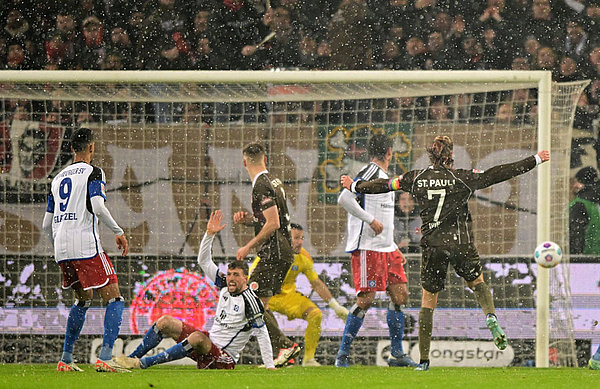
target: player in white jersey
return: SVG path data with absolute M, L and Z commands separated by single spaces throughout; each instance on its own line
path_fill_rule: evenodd
M 248 267 L 247 262 L 236 260 L 228 265 L 227 275 L 222 274 L 212 259 L 211 249 L 214 236 L 226 226 L 222 224 L 223 214 L 219 209 L 211 213 L 207 226 L 207 230 L 202 240 L 198 256 L 198 262 L 206 276 L 210 278 L 221 291 L 212 328 L 208 332 L 197 329 L 178 319 L 165 315 L 158 319 L 146 333 L 140 345 L 128 356 L 121 356 L 116 359 L 120 364 L 129 368 L 147 368 L 154 365 L 188 357 L 196 360 L 198 369 L 233 369 L 249 339 L 252 334 L 256 335 L 264 365 L 269 369 L 275 369 L 270 339 L 263 317 L 264 307 L 261 301 L 248 286 Z M 154 356 L 142 357 L 149 351 L 158 345 L 164 337 L 175 339 L 178 343 L 167 350 Z
M 79 128 L 73 135 L 71 144 L 74 155 L 73 163 L 65 168 L 53 179 L 43 222 L 43 228 L 54 245 L 55 259 L 61 268 L 63 277 L 62 287 L 74 289 L 76 300 L 69 313 L 62 356 L 57 366 L 57 371 L 82 371 L 73 362 L 73 348 L 85 321 L 85 316 L 93 297 L 93 290 L 96 289 L 106 304 L 103 341 L 99 357 L 95 365 L 96 370 L 102 372 L 127 372 L 112 360 L 112 349 L 119 332 L 124 304 L 119 289 L 118 282 L 114 267 L 101 246 L 98 231 L 99 219 L 113 231 L 117 246 L 125 257 L 128 252 L 128 243 L 123 231 L 114 220 L 104 204 L 106 199 L 104 171 L 90 164 L 95 148 L 92 131 L 87 128 Z
M 347 227 L 348 233 L 346 251 L 351 253 L 351 262 L 355 289 L 358 293 L 356 303 L 348 314 L 342 339 L 335 363 L 336 367 L 348 367 L 350 348 L 353 340 L 362 326 L 365 314 L 373 302 L 377 291 L 386 290 L 391 300 L 387 312 L 387 320 L 391 343 L 390 357 L 388 359 L 388 366 L 417 366 L 403 350 L 402 343 L 404 328 L 404 314 L 401 309 L 408 299 L 407 280 L 403 265 L 406 261 L 394 241 L 394 220 L 395 198 L 388 193 L 380 194 L 357 195 L 343 188 L 337 202 L 348 212 Z M 370 180 L 380 178 L 388 178 L 387 171 L 393 156 L 391 138 L 383 134 L 376 134 L 369 141 L 369 154 L 372 161 L 361 170 L 357 177 L 363 180 Z

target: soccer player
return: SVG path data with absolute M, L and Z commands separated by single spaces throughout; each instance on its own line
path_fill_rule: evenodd
M 517 162 L 496 166 L 486 171 L 458 169 L 453 169 L 453 141 L 447 136 L 437 136 L 427 150 L 431 165 L 423 170 L 413 170 L 393 179 L 382 179 L 367 181 L 360 179 L 354 182 L 349 176 L 341 176 L 341 185 L 355 193 L 383 193 L 400 190 L 409 192 L 414 195 L 421 210 L 422 226 L 422 264 L 421 268 L 422 302 L 419 318 L 419 336 L 420 364 L 417 370 L 429 370 L 429 355 L 433 324 L 433 313 L 437 303 L 438 294 L 445 286 L 448 264 L 451 263 L 458 275 L 464 279 L 472 290 L 486 317 L 486 326 L 490 329 L 496 346 L 501 350 L 507 347 L 507 338 L 498 322 L 490 289 L 484 281 L 480 259 L 474 244 L 471 215 L 467 204 L 475 190 L 482 189 L 528 172 L 538 165 L 549 160 L 550 156 L 548 151 L 543 151 Z
M 351 253 L 351 262 L 355 289 L 358 293 L 356 303 L 351 309 L 346 321 L 342 339 L 335 363 L 336 367 L 349 367 L 348 357 L 351 345 L 362 325 L 366 312 L 373 303 L 377 291 L 386 290 L 391 299 L 387 312 L 387 321 L 391 343 L 391 352 L 387 362 L 389 366 L 417 366 L 403 350 L 402 341 L 404 330 L 404 314 L 401 309 L 408 299 L 407 279 L 403 266 L 405 259 L 394 241 L 394 220 L 395 198 L 394 193 L 357 195 L 344 188 L 338 198 L 338 203 L 348 212 L 347 227 L 348 233 L 346 251 Z M 376 134 L 369 140 L 368 151 L 372 161 L 360 171 L 357 178 L 363 180 L 388 179 L 387 170 L 393 155 L 391 138 L 383 134 Z
M 76 298 L 68 317 L 62 356 L 57 366 L 57 371 L 82 371 L 73 361 L 73 349 L 84 324 L 86 313 L 91 303 L 95 288 L 106 305 L 102 347 L 94 368 L 99 372 L 129 372 L 112 359 L 112 347 L 119 333 L 124 305 L 124 300 L 120 293 L 115 269 L 109 258 L 102 248 L 98 231 L 98 221 L 102 221 L 114 233 L 117 246 L 125 257 L 128 252 L 128 242 L 123 231 L 115 221 L 106 207 L 105 175 L 103 170 L 91 164 L 95 149 L 95 145 L 92 131 L 87 128 L 79 128 L 73 133 L 71 145 L 74 156 L 73 163 L 65 168 L 53 179 L 43 222 L 43 228 L 54 246 L 55 259 L 62 271 L 62 288 L 73 288 Z
M 233 369 L 252 333 L 256 335 L 265 368 L 274 369 L 273 356 L 268 332 L 263 319 L 264 307 L 260 300 L 252 290 L 248 288 L 248 266 L 246 262 L 238 260 L 229 263 L 226 276 L 220 272 L 212 259 L 212 245 L 215 235 L 226 226 L 222 224 L 223 214 L 219 209 L 211 213 L 204 236 L 199 249 L 198 262 L 205 274 L 221 289 L 213 325 L 209 332 L 199 330 L 188 324 L 170 316 L 165 315 L 158 319 L 146 333 L 141 343 L 132 354 L 115 358 L 119 363 L 129 368 L 138 368 L 145 369 L 154 365 L 188 357 L 196 360 L 198 369 Z M 158 345 L 165 336 L 174 339 L 179 343 L 167 350 L 151 357 L 142 357 L 149 351 Z
M 302 319 L 307 321 L 307 327 L 305 333 L 304 355 L 302 365 L 308 367 L 321 365 L 315 359 L 315 354 L 321 332 L 322 311 L 311 300 L 296 290 L 295 282 L 299 274 L 303 273 L 309 281 L 313 289 L 335 312 L 342 320 L 346 320 L 349 311 L 339 304 L 325 284 L 319 278 L 313 267 L 313 261 L 309 253 L 302 247 L 304 240 L 303 228 L 299 224 L 291 223 L 291 231 L 292 247 L 295 254 L 294 261 L 288 271 L 281 288 L 281 292 L 270 299 L 269 304 L 269 309 L 287 316 L 289 320 Z M 251 273 L 261 259 L 257 257 L 251 267 Z
M 236 212 L 233 216 L 234 223 L 242 224 L 254 227 L 255 237 L 237 251 L 237 260 L 243 260 L 247 257 L 251 250 L 256 249 L 261 260 L 249 278 L 249 286 L 259 297 L 266 308 L 271 297 L 279 293 L 284 279 L 293 261 L 294 254 L 291 245 L 289 218 L 285 193 L 282 182 L 267 171 L 265 150 L 262 144 L 254 142 L 247 145 L 243 148 L 243 163 L 252 182 L 252 215 L 244 211 Z M 267 310 L 265 314 L 265 320 L 274 348 L 280 350 L 279 354 L 275 361 L 275 367 L 285 366 L 292 359 L 300 353 L 301 348 L 284 335 L 271 311 Z

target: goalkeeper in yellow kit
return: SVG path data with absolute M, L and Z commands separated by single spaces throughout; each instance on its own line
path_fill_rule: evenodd
M 305 275 L 310 283 L 313 290 L 335 311 L 337 316 L 345 321 L 349 311 L 339 304 L 333 296 L 328 288 L 319 278 L 313 267 L 313 259 L 303 247 L 304 235 L 302 226 L 291 222 L 291 230 L 292 246 L 294 253 L 294 260 L 284 279 L 281 292 L 270 299 L 268 306 L 270 310 L 286 315 L 289 320 L 298 319 L 306 320 L 308 324 L 305 333 L 304 356 L 302 366 L 321 366 L 315 359 L 315 354 L 321 332 L 322 313 L 315 303 L 296 290 L 296 278 L 301 272 Z M 250 273 L 256 266 L 261 258 L 257 257 L 250 268 Z

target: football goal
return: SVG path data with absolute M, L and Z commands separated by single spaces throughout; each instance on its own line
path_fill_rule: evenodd
M 248 142 L 259 140 L 267 146 L 269 170 L 284 182 L 292 219 L 306 228 L 306 249 L 314 256 L 335 295 L 348 306 L 354 298 L 346 269 L 348 256 L 343 252 L 346 214 L 336 203 L 340 174 L 355 174 L 368 161 L 367 146 L 370 135 L 384 132 L 394 139 L 394 156 L 389 173 L 396 174 L 427 165 L 425 149 L 436 135 L 448 135 L 454 139 L 456 168 L 481 169 L 519 159 L 543 149 L 551 149 L 551 162 L 529 173 L 477 193 L 470 201 L 476 242 L 493 290 L 499 317 L 510 337 L 535 338 L 536 367 L 577 365 L 570 300 L 569 257 L 553 270 L 536 268 L 532 255 L 539 241 L 555 240 L 567 254 L 570 144 L 575 106 L 587 82 L 553 83 L 549 72 L 531 71 L 1 71 L 0 76 L 0 252 L 4 266 L 0 273 L 4 305 L 0 310 L 0 361 L 36 361 L 35 354 L 59 351 L 71 295 L 61 290 L 59 268 L 52 260 L 52 249 L 40 228 L 51 178 L 71 160 L 69 138 L 76 127 L 88 126 L 95 132 L 96 152 L 94 163 L 106 171 L 107 200 L 111 212 L 130 238 L 132 256 L 113 260 L 128 307 L 121 334 L 134 335 L 144 331 L 159 314 L 177 311 L 205 326 L 211 319 L 210 287 L 195 276 L 194 260 L 210 210 L 221 208 L 229 221 L 214 245 L 215 255 L 224 260 L 235 256 L 236 249 L 250 239 L 254 231 L 231 223 L 232 214 L 241 209 L 250 210 L 250 183 L 242 164 L 241 148 Z M 451 308 L 460 317 L 478 316 L 474 324 L 456 328 L 437 319 L 433 337 L 489 340 L 489 334 L 480 328 L 483 319 L 467 286 L 449 278 L 449 286 L 440 296 L 440 308 Z M 409 256 L 410 307 L 418 311 L 420 296 L 418 281 L 419 255 Z M 16 359 L 5 350 L 34 336 L 51 337 L 52 348 L 17 347 L 23 355 Z M 324 319 L 323 336 L 333 343 L 343 323 Z M 91 316 L 83 334 L 101 334 L 101 316 Z M 105 250 L 116 259 L 117 251 L 107 229 L 101 228 Z M 413 220 L 403 238 L 418 246 L 418 221 Z M 522 323 L 532 324 L 523 333 Z

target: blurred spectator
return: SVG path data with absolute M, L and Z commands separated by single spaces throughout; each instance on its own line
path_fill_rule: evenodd
M 559 14 L 554 8 L 558 9 L 558 5 L 554 3 L 551 4 L 550 0 L 533 0 L 531 8 L 531 13 L 526 23 L 522 28 L 523 35 L 536 38 L 541 44 L 556 47 L 559 45 L 564 29 L 561 28 L 561 21 L 559 18 Z
M 425 68 L 427 48 L 425 44 L 421 38 L 415 36 L 408 39 L 406 43 L 406 69 L 411 70 L 420 70 Z
M 592 35 L 598 35 L 600 32 L 600 1 L 596 0 L 563 0 L 565 10 L 569 17 L 576 17 L 581 20 L 584 25 L 588 28 Z
M 379 56 L 379 62 L 376 67 L 379 69 L 385 69 L 400 70 L 405 69 L 407 65 L 404 59 L 403 53 L 396 40 L 390 39 L 384 42 L 382 49 L 382 52 Z
M 330 65 L 331 69 L 360 70 L 373 68 L 372 36 L 367 5 L 361 0 L 342 0 L 337 11 L 333 16 L 329 25 L 327 39 L 331 48 L 331 52 Z
M 487 0 L 487 4 L 484 10 L 480 15 L 478 19 L 481 24 L 486 28 L 490 28 L 503 29 L 506 21 L 505 17 L 503 16 L 506 6 L 505 0 Z
M 106 49 L 103 37 L 103 26 L 99 19 L 95 16 L 90 16 L 84 20 L 82 24 L 83 28 L 83 33 L 84 43 L 80 54 L 79 55 L 79 63 L 82 69 L 88 69 L 97 70 L 101 69 L 106 53 Z
M 512 60 L 511 67 L 512 70 L 530 70 L 531 68 L 528 58 L 524 56 L 517 56 Z
M 541 45 L 538 40 L 534 37 L 529 37 L 524 41 L 523 45 L 524 53 L 525 56 L 528 60 L 531 66 L 532 65 L 536 62 L 537 54 L 538 51 L 541 46 Z
M 329 69 L 330 65 L 331 55 L 331 48 L 328 42 L 325 40 L 320 42 L 317 48 L 317 54 L 316 69 Z
M 572 20 L 567 23 L 566 34 L 563 44 L 560 48 L 564 54 L 574 59 L 578 64 L 582 65 L 582 60 L 588 50 L 588 35 L 581 24 L 577 20 Z
M 5 69 L 10 70 L 30 70 L 31 68 L 30 60 L 22 44 L 17 41 L 7 43 L 7 51 Z
M 315 37 L 315 40 L 324 38 L 327 32 L 327 26 L 331 15 L 335 12 L 336 6 L 339 0 L 321 0 L 317 1 L 295 0 L 273 0 L 271 2 L 273 9 L 281 7 L 287 9 L 290 13 L 292 22 L 295 28 L 304 35 L 309 35 Z
M 144 22 L 142 35 L 138 44 L 138 51 L 143 69 L 173 70 L 189 68 L 189 55 L 192 48 L 186 40 L 187 28 L 185 21 L 185 17 L 175 5 L 175 0 L 160 0 L 158 5 Z
M 74 11 L 74 16 L 76 20 L 82 21 L 92 16 L 96 17 L 104 22 L 104 23 L 108 21 L 107 14 L 106 16 L 105 10 L 102 5 L 104 1 L 100 0 L 79 0 L 77 6 Z
M 420 231 L 421 227 L 421 220 L 418 208 L 415 203 L 413 196 L 407 192 L 400 192 L 397 196 L 398 199 L 395 207 L 394 228 L 394 240 L 400 250 L 404 253 L 417 253 L 421 251 L 419 246 L 421 235 Z
M 299 52 L 298 52 L 300 67 L 304 69 L 313 69 L 317 67 L 317 41 L 311 36 L 305 33 L 302 37 L 299 44 Z
M 28 40 L 32 41 L 35 40 L 35 34 L 33 30 L 21 11 L 17 9 L 10 10 L 6 19 L 6 23 L 0 33 L 0 36 L 4 37 L 7 40 L 19 40 L 23 42 Z
M 596 169 L 592 167 L 585 167 L 577 172 L 573 181 L 573 188 L 576 198 L 570 203 L 569 214 L 569 222 L 570 234 L 569 241 L 571 254 L 600 254 L 600 183 Z
M 435 31 L 429 34 L 427 44 L 427 49 L 425 65 L 425 69 L 430 70 L 443 70 L 454 69 L 455 65 L 450 57 L 448 48 L 446 46 L 442 33 Z
M 242 48 L 247 45 L 260 43 L 259 42 L 268 35 L 268 28 L 262 21 L 262 15 L 257 8 L 255 8 L 251 2 L 240 0 L 224 0 L 217 3 L 214 7 L 214 12 L 215 40 L 212 48 L 216 56 L 220 62 L 220 69 L 227 70 L 246 69 L 249 62 L 247 57 L 242 56 Z
M 101 69 L 104 70 L 124 70 L 125 68 L 123 64 L 123 58 L 119 53 L 113 52 L 109 52 L 105 57 L 102 63 Z
M 267 11 L 270 15 L 268 24 L 270 28 L 271 34 L 275 34 L 272 39 L 260 46 L 256 45 L 247 45 L 242 48 L 242 55 L 249 57 L 254 56 L 253 67 L 260 69 L 273 68 L 287 68 L 298 67 L 300 64 L 299 57 L 300 35 L 296 28 L 294 27 L 290 18 L 290 11 L 282 7 Z
M 128 31 L 124 28 L 119 26 L 113 28 L 111 32 L 109 44 L 107 50 L 107 56 L 112 55 L 118 57 L 121 65 L 119 68 L 125 70 L 138 69 L 141 65 L 134 47 L 129 36 Z
M 451 113 L 449 108 L 446 102 L 443 98 L 432 98 L 430 103 L 429 110 L 429 121 L 446 121 L 451 117 Z
M 556 80 L 562 82 L 568 82 L 577 80 L 583 78 L 579 71 L 577 63 L 572 57 L 565 56 L 560 59 L 558 75 Z
M 499 124 L 510 125 L 515 123 L 516 119 L 512 105 L 509 101 L 505 103 L 501 103 L 498 107 L 496 115 L 496 123 Z
M 484 57 L 484 53 L 483 46 L 477 38 L 473 36 L 466 36 L 462 42 L 463 54 L 463 61 L 460 69 L 471 70 L 484 70 L 488 67 L 485 61 Z
M 556 67 L 557 63 L 557 59 L 555 51 L 551 47 L 547 46 L 539 47 L 537 54 L 536 59 L 533 65 L 533 68 L 539 70 L 548 70 L 553 71 L 554 75 L 558 74 Z
M 79 67 L 77 62 L 81 44 L 80 40 L 80 36 L 77 30 L 77 24 L 72 13 L 67 10 L 61 10 L 56 17 L 56 25 L 55 32 L 46 43 L 46 50 L 47 58 L 51 59 L 50 63 L 58 64 L 61 69 L 74 69 Z
M 490 27 L 483 30 L 483 36 L 482 44 L 483 48 L 483 55 L 484 61 L 488 69 L 505 69 L 509 67 L 507 61 L 511 58 L 504 46 L 504 42 L 499 37 L 496 29 Z
M 142 36 L 144 27 L 145 14 L 137 9 L 133 9 L 127 21 L 127 29 L 131 42 L 134 47 L 139 48 L 140 46 L 140 40 Z
M 468 123 L 471 119 L 471 99 L 472 95 L 468 94 L 462 94 L 458 95 L 454 95 L 450 97 L 450 105 L 453 109 L 452 116 L 453 114 L 453 119 L 461 123 Z

